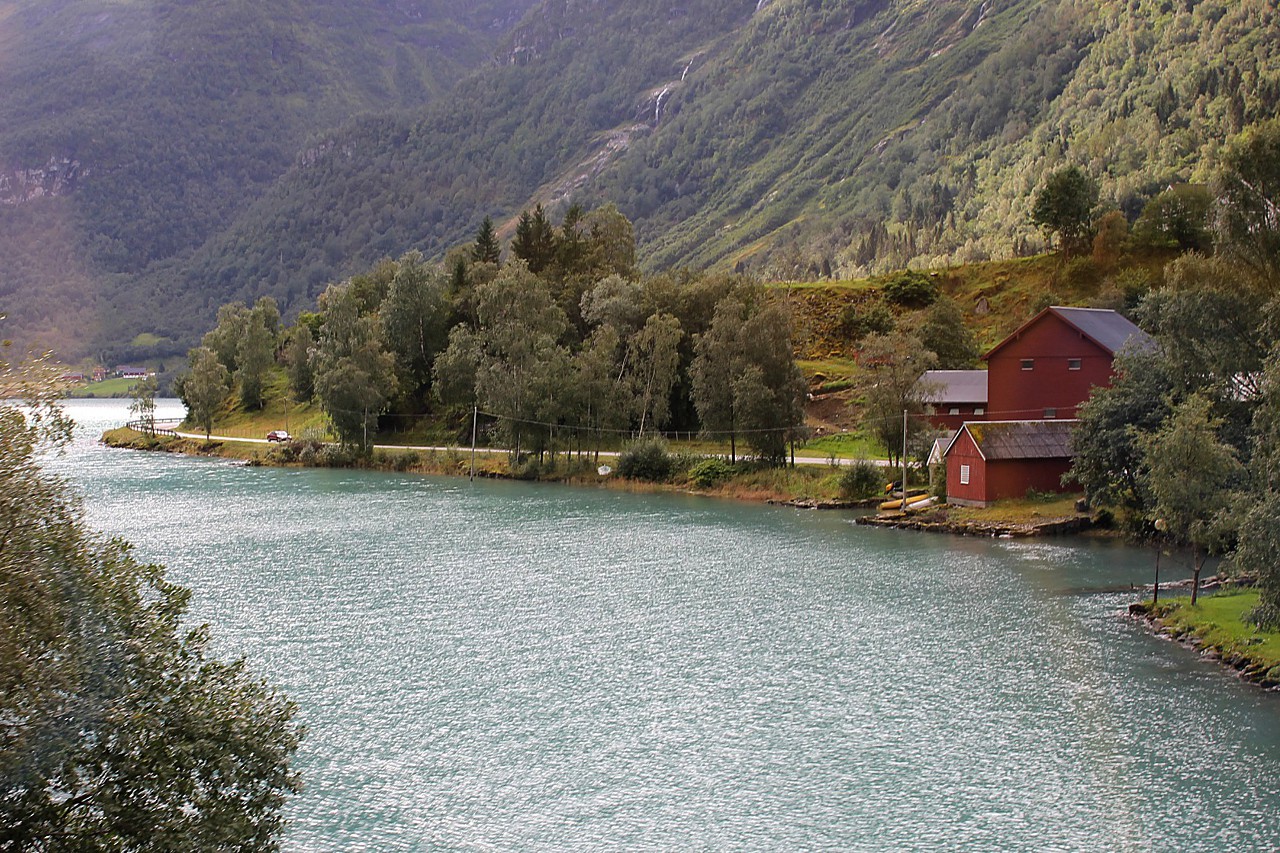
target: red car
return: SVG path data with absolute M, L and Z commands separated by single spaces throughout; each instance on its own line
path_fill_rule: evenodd
M 291 440 L 290 434 L 284 430 L 272 430 L 267 434 L 266 439 L 267 441 L 284 442 Z

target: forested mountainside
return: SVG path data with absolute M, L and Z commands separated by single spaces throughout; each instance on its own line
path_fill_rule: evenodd
M 191 340 L 223 302 L 271 294 L 289 314 L 309 305 L 327 283 L 413 248 L 435 256 L 470 238 L 486 214 L 509 227 L 521 210 L 541 201 L 554 216 L 572 200 L 590 208 L 611 200 L 635 223 L 642 263 L 651 270 L 680 265 L 737 267 L 775 278 L 862 274 L 910 265 L 936 265 L 1030 253 L 1046 245 L 1030 221 L 1030 197 L 1049 171 L 1076 164 L 1101 185 L 1102 201 L 1135 218 L 1145 201 L 1173 183 L 1206 180 L 1226 139 L 1275 113 L 1280 99 L 1280 11 L 1275 0 L 1103 0 L 543 0 L 504 38 L 492 64 L 420 110 L 369 114 L 310 142 L 274 186 L 198 249 L 140 272 L 90 255 L 85 275 L 105 285 L 103 338 L 119 340 L 149 330 L 177 341 Z M 71 196 L 107 191 L 83 176 Z M 50 258 L 50 264 L 79 264 L 83 253 Z
M 535 0 L 483 0 L 464 5 L 440 0 L 222 0 L 194 3 L 178 0 L 35 0 L 0 7 L 0 292 L 0 306 L 30 339 L 36 333 L 62 346 L 73 331 L 83 332 L 100 307 L 96 298 L 106 280 L 122 278 L 114 294 L 130 292 L 140 271 L 189 252 L 223 229 L 293 163 L 309 137 L 364 112 L 419 108 L 449 91 L 457 80 L 492 60 L 494 47 Z

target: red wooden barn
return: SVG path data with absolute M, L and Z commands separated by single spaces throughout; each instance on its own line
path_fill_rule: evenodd
M 958 430 L 965 422 L 984 419 L 988 403 L 988 370 L 931 370 L 925 372 L 919 381 L 924 388 L 924 399 L 931 409 L 929 420 L 935 427 L 952 431 Z
M 1073 418 L 1077 407 L 1088 398 L 1093 388 L 1110 386 L 1114 356 L 1125 346 L 1152 346 L 1150 337 L 1126 318 L 1112 310 L 1053 306 L 1045 309 L 1030 319 L 987 353 L 989 388 L 987 416 L 993 419 L 1007 420 Z
M 984 507 L 999 499 L 1022 497 L 1031 489 L 1043 492 L 1061 492 L 1071 490 L 1062 484 L 1062 477 L 1070 469 L 1072 458 L 1070 440 L 1075 421 L 1068 420 L 974 422 L 965 424 L 952 440 L 946 451 L 947 471 L 947 502 L 953 504 Z
M 1060 479 L 1071 466 L 1070 434 L 1078 406 L 1088 399 L 1094 388 L 1111 385 L 1114 355 L 1125 347 L 1152 347 L 1152 340 L 1130 321 L 1112 310 L 1053 306 L 1038 313 L 987 353 L 988 404 L 985 413 L 990 422 L 967 422 L 949 444 L 945 452 L 949 502 L 983 507 L 997 500 L 1023 496 L 1030 489 L 1049 492 L 1067 491 Z

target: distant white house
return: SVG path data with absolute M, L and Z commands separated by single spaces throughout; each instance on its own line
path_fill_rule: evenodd
M 116 367 L 115 372 L 116 376 L 122 378 L 145 378 L 155 375 L 154 372 L 144 367 L 140 367 L 121 365 Z

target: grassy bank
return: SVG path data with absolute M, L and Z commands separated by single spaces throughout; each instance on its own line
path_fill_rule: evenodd
M 1148 607 L 1145 615 L 1164 634 L 1200 649 L 1242 672 L 1245 677 L 1267 687 L 1280 687 L 1280 631 L 1259 631 L 1249 617 L 1259 603 L 1259 593 L 1253 589 L 1233 589 L 1199 597 L 1195 606 L 1190 605 L 1190 597 L 1180 597 L 1161 601 Z
M 475 458 L 477 477 L 606 486 L 639 491 L 676 491 L 742 500 L 822 504 L 842 502 L 841 483 L 844 469 L 821 465 L 773 468 L 746 462 L 733 463 L 717 458 L 709 459 L 687 453 L 670 453 L 670 470 L 666 477 L 626 479 L 612 470 L 619 464 L 617 459 L 602 460 L 612 469 L 606 474 L 600 474 L 600 465 L 591 454 L 526 457 L 516 462 L 508 452 L 479 450 Z M 471 471 L 471 453 L 466 449 L 425 450 L 378 448 L 366 459 L 351 451 L 310 440 L 295 441 L 285 445 L 149 436 L 124 427 L 103 433 L 103 442 L 113 447 L 215 456 L 245 461 L 249 464 L 288 467 L 337 467 L 465 477 Z

